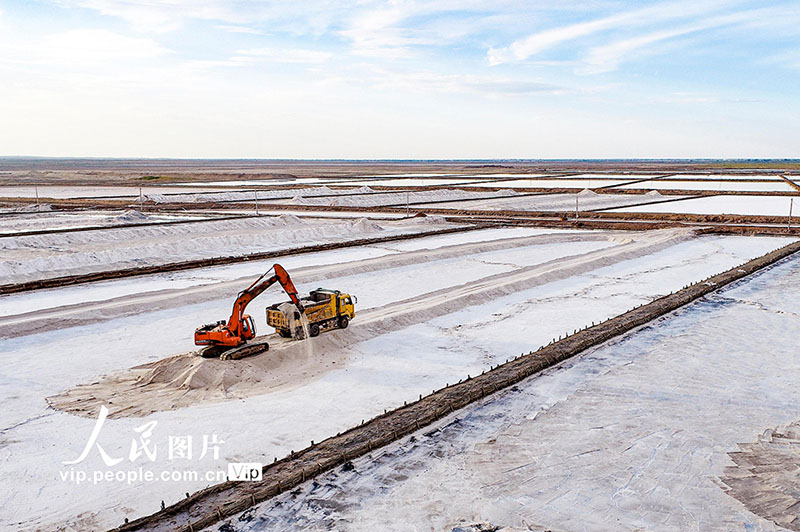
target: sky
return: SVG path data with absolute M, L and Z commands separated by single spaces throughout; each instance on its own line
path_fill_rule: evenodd
M 0 154 L 25 156 L 362 159 L 639 158 L 800 158 L 800 1 L 515 1 L 429 0 L 425 1 L 87 0 L 0 0 Z

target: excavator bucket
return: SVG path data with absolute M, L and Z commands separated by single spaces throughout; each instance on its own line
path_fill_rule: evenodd
M 292 301 L 302 313 L 304 310 L 303 306 L 298 296 L 298 292 L 289 275 L 283 267 L 276 263 L 273 267 L 280 283 Z

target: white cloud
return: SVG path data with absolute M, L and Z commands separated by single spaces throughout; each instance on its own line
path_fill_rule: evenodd
M 762 59 L 761 63 L 767 65 L 778 65 L 792 69 L 800 69 L 800 49 L 792 49 L 787 51 L 771 55 Z
M 40 40 L 24 42 L 18 40 L 3 44 L 0 53 L 0 61 L 24 64 L 53 64 L 67 67 L 94 65 L 105 63 L 152 58 L 170 52 L 151 39 L 127 37 L 104 29 L 76 29 L 65 32 L 44 36 Z
M 648 49 L 651 45 L 686 35 L 724 26 L 748 21 L 755 17 L 762 16 L 766 14 L 763 10 L 749 10 L 723 16 L 711 17 L 693 24 L 675 27 L 669 29 L 656 31 L 650 33 L 592 48 L 584 59 L 585 66 L 580 69 L 583 73 L 599 73 L 611 71 L 617 69 L 621 63 Z M 659 51 L 650 49 L 648 53 L 654 53 Z
M 263 35 L 263 32 L 251 27 L 242 25 L 226 24 L 215 25 L 215 28 L 233 33 L 237 33 L 259 35 Z
M 200 3 L 189 0 L 150 0 L 146 2 L 138 2 L 127 0 L 61 0 L 62 4 L 82 7 L 95 10 L 104 15 L 122 18 L 127 21 L 136 29 L 142 31 L 163 32 L 179 28 L 186 18 L 210 19 L 236 23 L 241 22 L 233 8 L 235 3 L 215 0 Z
M 340 35 L 351 41 L 357 55 L 377 57 L 399 57 L 408 55 L 408 47 L 416 45 L 431 44 L 431 42 L 420 38 L 412 31 L 401 26 L 401 22 L 419 11 L 407 4 L 397 6 L 366 11 L 358 14 L 349 21 L 346 29 L 340 31 Z
M 130 0 L 50 0 L 65 6 L 92 9 L 104 15 L 120 18 L 131 24 L 139 32 L 165 32 L 174 30 L 182 26 L 187 20 L 203 20 L 214 21 L 234 27 L 243 28 L 252 28 L 253 24 L 267 22 L 279 23 L 280 28 L 300 34 L 305 33 L 319 33 L 323 31 L 353 5 L 359 4 L 357 0 L 334 3 L 318 2 L 311 0 L 298 0 L 287 2 L 240 0 L 160 0 L 134 1 Z
M 333 54 L 329 52 L 308 49 L 290 48 L 279 49 L 266 47 L 262 48 L 238 50 L 235 58 L 249 58 L 269 61 L 279 63 L 322 63 L 326 62 L 332 58 Z
M 365 3 L 341 21 L 342 28 L 336 32 L 351 43 L 353 55 L 366 57 L 391 59 L 412 57 L 421 47 L 438 47 L 456 44 L 463 45 L 469 38 L 489 29 L 501 31 L 520 17 L 514 17 L 521 9 L 529 15 L 537 12 L 538 8 L 527 6 L 520 9 L 520 4 L 506 0 L 497 0 L 491 4 L 477 0 L 437 0 L 419 1 L 411 0 Z
M 482 76 L 470 74 L 446 74 L 430 71 L 393 72 L 386 70 L 374 71 L 371 77 L 364 76 L 358 78 L 358 83 L 366 83 L 377 89 L 390 91 L 394 93 L 400 91 L 421 94 L 439 93 L 448 94 L 471 94 L 484 97 L 519 96 L 542 94 L 563 94 L 571 90 L 539 80 L 514 79 L 506 77 L 488 76 Z M 350 82 L 356 83 L 355 79 Z
M 186 73 L 200 73 L 209 71 L 213 69 L 222 68 L 233 68 L 245 66 L 251 62 L 242 59 L 232 58 L 225 60 L 193 60 L 182 63 L 179 68 Z
M 510 62 L 521 61 L 561 44 L 607 30 L 663 23 L 669 20 L 683 18 L 711 11 L 719 7 L 721 2 L 712 1 L 710 2 L 694 2 L 690 4 L 683 2 L 671 2 L 617 14 L 590 21 L 545 30 L 516 41 L 506 47 L 489 49 L 487 56 L 490 66 Z

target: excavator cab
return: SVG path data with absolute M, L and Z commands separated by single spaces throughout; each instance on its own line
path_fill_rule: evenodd
M 242 337 L 246 340 L 250 340 L 256 336 L 256 328 L 254 320 L 251 315 L 244 315 L 242 321 Z

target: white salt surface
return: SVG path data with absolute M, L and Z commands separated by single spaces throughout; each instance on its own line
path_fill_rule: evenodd
M 344 532 L 403 529 L 451 531 L 457 526 L 483 522 L 509 529 L 618 531 L 623 530 L 705 530 L 761 532 L 786 530 L 746 510 L 743 505 L 725 493 L 720 479 L 739 443 L 753 442 L 762 432 L 790 424 L 800 419 L 800 355 L 793 332 L 800 327 L 800 307 L 795 288 L 800 281 L 800 260 L 795 258 L 601 347 L 595 349 L 452 416 L 414 435 L 354 462 L 354 470 L 329 473 L 293 492 L 259 505 L 246 521 L 231 520 L 234 530 L 319 530 L 333 527 Z
M 380 275 L 368 274 L 326 280 L 324 285 L 349 290 L 362 298 L 352 326 L 355 331 L 369 304 L 387 304 L 415 293 L 472 283 L 485 275 L 503 275 L 556 256 L 573 255 L 541 266 L 557 274 L 560 264 L 585 265 L 564 278 L 548 277 L 539 285 L 451 312 L 350 346 L 343 365 L 300 387 L 266 391 L 265 395 L 156 413 L 142 418 L 108 419 L 98 440 L 110 456 L 127 456 L 134 429 L 149 421 L 158 421 L 152 440 L 165 449 L 167 436 L 217 434 L 223 441 L 221 461 L 171 462 L 161 453 L 152 464 L 146 457 L 119 465 L 120 470 L 142 467 L 156 471 L 223 469 L 228 461 L 267 461 L 335 433 L 440 386 L 549 341 L 551 337 L 612 315 L 784 244 L 786 240 L 751 237 L 705 237 L 688 240 L 669 240 L 682 234 L 674 231 L 631 235 L 614 246 L 597 249 L 598 242 L 576 242 L 559 248 L 531 246 L 529 253 L 491 254 L 465 257 L 463 267 L 448 260 L 419 269 L 406 266 Z M 101 374 L 179 353 L 190 347 L 192 331 L 198 324 L 228 315 L 231 298 L 156 311 L 144 307 L 139 315 L 1 341 L 5 361 L 0 378 L 0 422 L 6 443 L 2 448 L 6 482 L 0 486 L 0 527 L 15 529 L 53 528 L 67 520 L 73 529 L 100 529 L 119 525 L 125 516 L 131 518 L 158 510 L 161 499 L 169 504 L 206 485 L 205 481 L 140 483 L 108 482 L 77 485 L 59 479 L 63 461 L 74 459 L 83 447 L 95 421 L 51 410 L 42 399 L 77 384 L 96 380 Z M 613 263 L 615 248 L 636 249 L 637 238 L 644 244 L 661 241 L 665 246 L 644 256 Z M 106 471 L 98 454 L 94 452 L 76 469 Z M 311 282 L 297 287 L 303 292 L 319 284 Z M 393 251 L 411 242 L 391 243 Z M 423 319 L 426 311 L 423 305 L 417 309 Z M 581 261 L 606 256 L 596 263 Z
M 28 231 L 77 228 L 96 227 L 134 223 L 141 223 L 167 221 L 171 221 L 183 219 L 200 219 L 204 217 L 183 217 L 179 215 L 164 215 L 145 213 L 134 211 L 94 211 L 88 212 L 65 213 L 65 212 L 22 213 L 14 215 L 0 216 L 0 233 L 24 232 Z
M 676 181 L 655 180 L 646 182 L 624 185 L 619 188 L 630 189 L 689 190 L 710 191 L 775 192 L 786 192 L 788 193 L 796 191 L 787 183 L 782 181 L 770 182 L 723 181 Z
M 610 212 L 638 212 L 661 213 L 700 214 L 714 215 L 719 214 L 757 215 L 772 216 L 788 216 L 791 203 L 795 215 L 800 214 L 800 197 L 764 196 L 730 195 L 715 196 L 691 199 L 667 203 L 615 209 Z
M 120 298 L 134 294 L 155 293 L 166 290 L 178 290 L 206 286 L 213 288 L 230 283 L 231 290 L 245 285 L 269 269 L 277 261 L 290 272 L 310 263 L 325 264 L 334 264 L 383 256 L 405 252 L 505 239 L 537 236 L 552 237 L 559 235 L 575 236 L 596 233 L 592 231 L 567 230 L 523 227 L 513 227 L 498 229 L 488 229 L 424 237 L 372 245 L 323 251 L 311 254 L 293 255 L 260 261 L 253 261 L 138 277 L 97 282 L 61 288 L 0 296 L 0 317 L 27 313 L 90 302 L 97 302 Z M 0 319 L 0 324 L 8 324 Z
M 97 231 L 22 236 L 0 239 L 0 251 L 4 259 L 0 266 L 0 275 L 10 282 L 135 266 L 160 264 L 184 260 L 243 254 L 305 246 L 310 244 L 424 231 L 448 227 L 446 223 L 432 224 L 421 219 L 382 222 L 385 226 L 360 224 L 356 221 L 300 219 L 290 214 L 283 214 L 277 217 L 258 217 L 166 226 L 148 226 Z
M 767 180 L 780 182 L 784 182 L 778 175 L 774 174 L 694 174 L 677 174 L 668 176 L 671 179 L 687 178 L 692 179 L 715 180 Z
M 185 187 L 201 187 L 205 186 L 222 187 L 259 186 L 257 185 L 272 186 L 294 185 L 301 184 L 317 184 L 330 183 L 334 181 L 333 179 L 312 177 L 313 178 L 285 178 L 267 179 L 245 180 L 216 181 L 206 182 L 195 182 L 175 183 L 174 186 Z
M 299 217 L 346 218 L 366 218 L 375 220 L 388 219 L 395 219 L 406 218 L 406 214 L 390 212 L 372 213 L 361 211 L 347 211 L 307 210 L 277 209 L 269 208 L 262 205 L 258 208 L 261 215 L 268 214 L 273 215 L 290 214 Z M 245 214 L 255 214 L 255 208 L 251 207 L 247 209 L 230 209 L 206 211 L 193 211 L 196 212 L 213 213 L 218 215 Z
M 555 179 L 524 179 L 492 182 L 491 181 L 465 186 L 486 187 L 533 188 L 575 188 L 579 189 L 594 188 L 619 185 L 623 183 L 628 183 L 629 179 L 620 180 L 606 179 L 579 179 L 572 176 Z
M 366 180 L 340 181 L 339 184 L 365 184 L 377 186 L 406 187 L 444 186 L 456 185 L 475 182 L 476 181 L 485 181 L 491 179 L 484 176 L 475 176 L 473 177 L 467 177 L 459 179 L 435 179 L 431 178 L 415 179 L 408 178 L 398 179 L 385 179 L 379 178 Z
M 466 179 L 498 178 L 511 177 L 542 177 L 547 174 L 494 173 L 490 173 L 486 174 L 482 173 L 473 175 L 469 174 L 434 174 L 389 174 L 377 176 L 370 176 L 368 177 L 385 178 L 389 177 L 402 178 L 413 178 L 417 177 L 421 178 L 442 177 L 458 177 Z
M 614 179 L 626 181 L 646 179 L 657 177 L 664 174 L 597 174 L 587 173 L 585 174 L 581 174 L 568 176 L 565 178 L 580 179 Z
M 266 202 L 279 198 L 290 198 L 296 196 L 333 196 L 341 194 L 351 194 L 355 192 L 373 192 L 369 190 L 360 191 L 356 189 L 332 189 L 326 186 L 308 187 L 298 189 L 231 191 L 227 192 L 205 193 L 159 194 L 148 194 L 144 196 L 144 200 L 159 204 L 164 203 L 185 203 L 239 201 L 261 201 Z
M 488 198 L 503 196 L 516 195 L 515 191 L 505 190 L 480 192 L 446 189 L 438 189 L 434 190 L 390 193 L 314 198 L 299 195 L 289 200 L 277 201 L 275 203 L 298 205 L 355 207 L 401 206 L 408 204 L 419 204 L 428 202 Z
M 186 191 L 176 186 L 153 186 L 131 187 L 107 186 L 51 186 L 38 186 L 38 194 L 40 198 L 51 198 L 58 199 L 102 197 L 106 196 L 115 197 L 134 197 L 138 199 L 141 187 L 142 194 L 155 194 L 178 193 Z M 0 197 L 36 198 L 36 188 L 32 186 L 0 186 Z M 200 187 L 200 191 L 210 191 L 219 190 L 205 183 Z
M 671 199 L 675 196 L 662 196 L 657 192 L 645 194 L 597 194 L 587 189 L 576 194 L 548 194 L 515 198 L 502 198 L 477 201 L 467 201 L 455 203 L 435 203 L 426 206 L 431 208 L 450 209 L 500 210 L 573 212 L 577 209 L 582 212 L 598 209 L 602 209 Z

